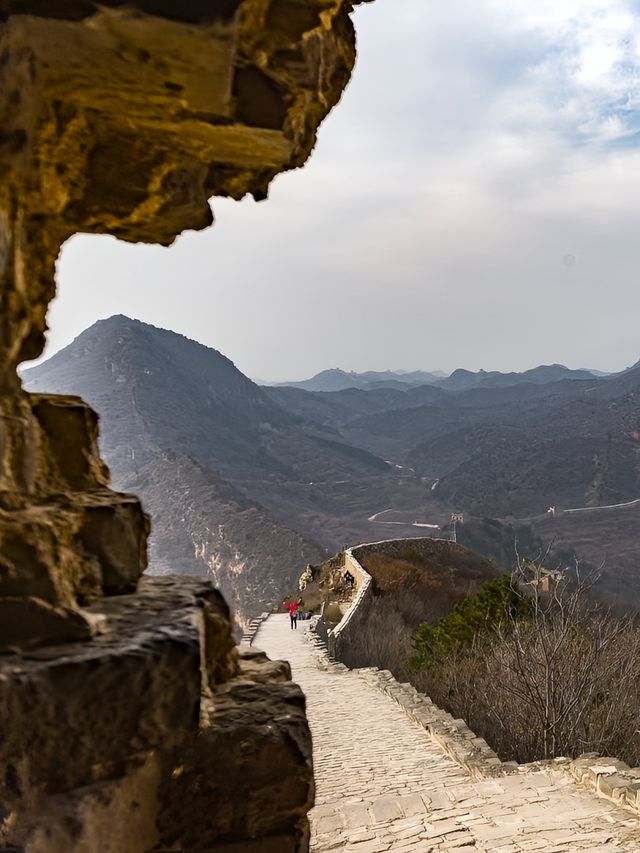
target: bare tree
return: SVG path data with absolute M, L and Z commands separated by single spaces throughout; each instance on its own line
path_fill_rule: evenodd
M 579 564 L 550 572 L 541 561 L 519 561 L 513 576 L 513 584 L 527 600 L 526 616 L 507 611 L 489 632 L 478 633 L 470 649 L 455 650 L 435 667 L 414 677 L 417 685 L 450 711 L 465 718 L 474 730 L 483 735 L 503 757 L 526 761 L 563 755 L 575 755 L 592 750 L 616 755 L 635 765 L 640 761 L 640 630 L 634 614 L 617 614 L 600 606 L 593 593 L 600 571 L 583 574 Z

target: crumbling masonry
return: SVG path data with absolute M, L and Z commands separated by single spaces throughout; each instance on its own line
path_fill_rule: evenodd
M 31 853 L 138 853 L 151 850 L 290 852 L 307 850 L 307 812 L 313 799 L 310 739 L 301 691 L 291 683 L 288 668 L 254 652 L 239 653 L 234 644 L 228 610 L 218 591 L 202 581 L 143 578 L 149 522 L 136 498 L 109 490 L 109 475 L 97 452 L 97 417 L 79 398 L 24 394 L 16 366 L 42 352 L 47 306 L 54 294 L 54 266 L 61 244 L 75 232 L 110 233 L 126 240 L 169 244 L 183 229 L 206 227 L 212 220 L 208 199 L 213 195 L 264 197 L 271 179 L 280 171 L 302 165 L 312 150 L 318 125 L 341 96 L 355 59 L 350 0 L 102 0 L 0 0 L 0 850 L 25 850 Z

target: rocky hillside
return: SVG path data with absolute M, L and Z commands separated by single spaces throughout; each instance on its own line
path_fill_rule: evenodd
M 233 604 L 241 622 L 289 591 L 305 562 L 317 562 L 347 544 L 399 537 L 450 536 L 447 523 L 453 510 L 464 512 L 466 528 L 459 528 L 460 540 L 509 567 L 515 557 L 515 541 L 533 550 L 556 538 L 559 552 L 598 565 L 604 560 L 611 590 L 623 588 L 640 603 L 640 543 L 632 512 L 613 509 L 605 517 L 562 511 L 628 502 L 640 497 L 640 365 L 611 378 L 553 365 L 518 374 L 488 374 L 457 371 L 447 380 L 395 388 L 381 382 L 368 390 L 349 386 L 336 391 L 310 391 L 301 387 L 261 387 L 249 380 L 224 355 L 179 335 L 119 316 L 98 322 L 52 359 L 24 373 L 28 389 L 81 394 L 102 417 L 102 451 L 112 469 L 115 487 L 140 494 L 155 520 L 151 544 L 151 571 L 211 574 Z M 374 379 L 388 374 L 343 374 Z M 553 504 L 557 511 L 551 524 L 546 511 Z
M 466 423 L 456 422 L 455 427 L 431 437 L 409 453 L 410 462 L 420 473 L 441 478 L 437 489 L 442 500 L 463 506 L 469 511 L 488 515 L 524 517 L 544 513 L 550 505 L 565 508 L 608 505 L 640 498 L 640 367 L 617 376 L 595 381 L 562 384 L 563 392 L 512 402 L 507 395 L 502 401 L 494 400 L 494 411 L 478 410 L 469 413 Z
M 484 581 L 499 576 L 502 571 L 499 564 L 457 543 L 428 539 L 407 539 L 390 541 L 356 550 L 357 558 L 365 570 L 372 576 L 376 595 L 393 598 L 395 605 L 404 610 L 409 620 L 411 614 L 418 614 L 418 620 L 436 620 L 449 613 L 458 602 L 468 595 L 474 594 Z
M 115 488 L 138 493 L 153 517 L 150 571 L 156 573 L 210 574 L 234 606 L 240 622 L 270 605 L 292 586 L 303 564 L 320 560 L 328 550 L 361 537 L 362 520 L 379 508 L 379 501 L 401 501 L 411 494 L 417 500 L 417 487 L 413 482 L 405 489 L 398 471 L 373 454 L 345 442 L 337 430 L 305 423 L 299 416 L 284 409 L 221 354 L 177 334 L 120 316 L 96 323 L 56 356 L 22 374 L 26 389 L 82 395 L 101 415 L 101 450 L 110 467 Z
M 408 512 L 394 505 L 373 520 L 370 539 L 416 535 L 416 521 L 442 524 L 439 535 L 448 536 L 445 520 L 453 510 L 464 512 L 465 526 L 460 528 L 461 540 L 510 566 L 515 557 L 515 541 L 534 549 L 555 540 L 557 552 L 569 557 L 573 554 L 594 566 L 605 565 L 603 583 L 612 593 L 640 603 L 640 535 L 636 520 L 640 505 L 600 510 L 594 508 L 630 502 L 640 498 L 640 364 L 612 377 L 555 367 L 534 369 L 534 380 L 512 382 L 508 373 L 497 383 L 487 374 L 487 384 L 456 391 L 441 383 L 406 390 L 346 391 L 335 393 L 310 393 L 295 389 L 269 389 L 269 394 L 284 407 L 311 422 L 323 423 L 330 419 L 345 439 L 411 470 L 424 487 L 423 500 Z M 553 517 L 546 512 L 551 505 L 557 509 Z
M 586 371 L 573 371 L 554 365 L 520 374 L 496 374 L 503 379 L 496 386 L 491 374 L 486 374 L 488 384 L 458 390 L 445 385 L 450 380 L 407 390 L 383 389 L 366 392 L 352 389 L 334 393 L 312 393 L 290 388 L 266 389 L 273 400 L 309 423 L 332 424 L 347 441 L 416 471 L 416 475 L 434 487 L 433 496 L 445 505 L 478 515 L 525 518 L 543 514 L 551 504 L 563 508 L 606 505 L 640 498 L 640 365 L 615 376 L 600 378 Z M 455 371 L 451 378 L 468 371 Z

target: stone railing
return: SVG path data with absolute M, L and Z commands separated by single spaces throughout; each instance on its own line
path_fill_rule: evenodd
M 344 571 L 349 570 L 355 578 L 354 595 L 347 610 L 338 624 L 327 631 L 327 645 L 330 656 L 335 658 L 339 656 L 340 646 L 349 641 L 349 637 L 352 631 L 357 630 L 361 619 L 365 617 L 373 595 L 372 578 L 364 569 L 354 555 L 354 549 L 350 548 L 344 551 Z
M 327 647 L 330 655 L 335 658 L 340 658 L 340 650 L 348 643 L 351 636 L 360 629 L 369 612 L 369 607 L 373 599 L 373 582 L 371 577 L 361 564 L 359 558 L 370 554 L 384 551 L 392 556 L 400 556 L 403 549 L 412 548 L 419 550 L 424 543 L 433 541 L 433 537 L 417 537 L 410 539 L 400 539 L 382 540 L 371 543 L 365 543 L 346 549 L 344 553 L 344 571 L 349 570 L 355 577 L 355 594 L 348 609 L 335 627 L 327 629 Z
M 260 616 L 256 617 L 250 621 L 248 626 L 242 635 L 241 645 L 251 646 L 262 623 L 268 619 L 271 613 L 267 612 L 263 612 Z

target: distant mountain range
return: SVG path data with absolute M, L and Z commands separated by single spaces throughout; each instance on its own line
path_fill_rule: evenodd
M 482 370 L 474 372 L 463 369 L 456 370 L 448 377 L 440 381 L 439 385 L 450 390 L 465 390 L 482 387 L 484 388 L 503 387 L 526 383 L 546 384 L 567 379 L 593 379 L 596 375 L 591 371 L 580 369 L 571 369 L 559 364 L 543 365 L 519 373 L 515 372 L 503 373 L 495 371 L 486 371 Z
M 369 390 L 384 388 L 392 388 L 403 390 L 410 387 L 437 382 L 446 375 L 439 371 L 433 373 L 422 371 L 369 371 L 361 373 L 348 372 L 335 368 L 322 371 L 311 378 L 303 381 L 275 383 L 276 387 L 292 387 L 310 391 L 332 392 L 350 389 Z
M 581 369 L 576 370 L 557 364 L 539 366 L 520 373 L 514 372 L 506 373 L 480 370 L 475 372 L 464 369 L 458 369 L 448 376 L 441 371 L 428 372 L 422 371 L 370 371 L 361 373 L 344 371 L 337 368 L 325 370 L 306 380 L 294 382 L 286 382 L 274 383 L 275 387 L 292 387 L 310 391 L 332 392 L 350 389 L 365 390 L 374 390 L 388 388 L 402 390 L 423 385 L 434 385 L 449 390 L 465 390 L 481 387 L 502 387 L 530 382 L 539 384 L 569 379 L 587 379 L 607 375 L 600 372 Z
M 378 535 L 412 535 L 412 525 L 400 526 L 399 520 L 440 521 L 443 513 L 454 510 L 465 512 L 468 527 L 474 517 L 479 522 L 459 539 L 472 547 L 483 547 L 486 554 L 507 553 L 505 539 L 517 529 L 519 542 L 556 541 L 559 548 L 597 566 L 604 562 L 607 588 L 640 604 L 640 363 L 611 376 L 553 365 L 518 374 L 487 374 L 456 371 L 444 382 L 407 389 L 346 390 L 335 393 L 312 393 L 296 388 L 274 388 L 266 390 L 280 405 L 310 422 L 331 423 L 347 441 L 412 469 L 428 493 L 413 515 L 392 511 L 376 518 Z M 484 524 L 486 518 L 502 519 L 506 526 Z M 546 511 L 553 505 L 558 512 L 553 516 Z M 489 533 L 496 539 L 489 547 Z
M 247 378 L 222 354 L 177 334 L 120 316 L 96 323 L 48 361 L 23 373 L 26 389 L 82 395 L 101 415 L 101 446 L 117 488 L 140 494 L 154 521 L 150 552 L 153 573 L 209 574 L 232 603 L 242 623 L 291 589 L 305 562 L 315 562 L 347 543 L 416 535 L 442 535 L 453 510 L 464 512 L 470 538 L 488 554 L 508 556 L 515 529 L 521 543 L 556 537 L 563 549 L 598 565 L 606 557 L 609 578 L 624 578 L 625 595 L 640 602 L 640 505 L 618 510 L 562 514 L 566 510 L 631 502 L 640 497 L 640 364 L 610 378 L 553 364 L 518 373 L 456 371 L 447 378 L 425 373 L 325 371 L 307 382 L 324 387 L 310 390 L 304 385 L 261 387 Z M 554 526 L 546 509 L 557 507 Z

